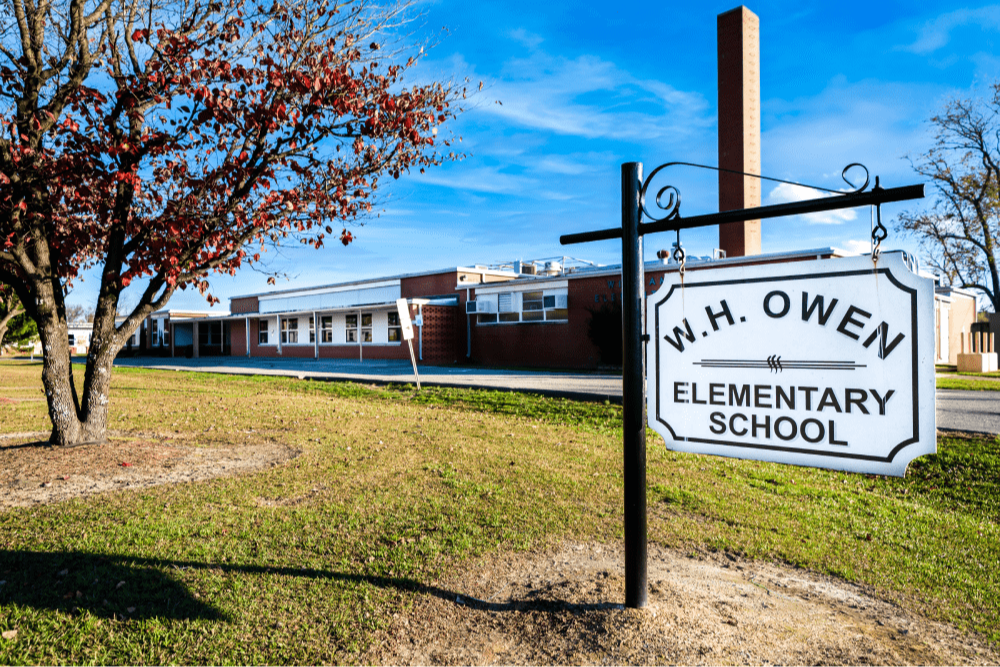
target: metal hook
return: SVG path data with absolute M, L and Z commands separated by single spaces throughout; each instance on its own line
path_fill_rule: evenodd
M 881 220 L 881 203 L 875 205 L 876 221 L 872 229 L 871 235 L 873 244 L 872 255 L 873 263 L 877 264 L 879 256 L 881 243 L 888 237 L 888 232 Z M 879 177 L 876 176 L 873 191 L 882 190 L 879 181 Z
M 679 273 L 681 280 L 682 285 L 686 266 L 686 253 L 681 245 L 680 234 L 679 228 L 676 232 L 676 242 L 672 257 L 679 265 Z

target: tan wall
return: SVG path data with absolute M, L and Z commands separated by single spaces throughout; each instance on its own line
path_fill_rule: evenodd
M 957 365 L 957 356 L 961 353 L 962 333 L 966 333 L 966 352 L 970 352 L 968 335 L 971 330 L 971 326 L 976 320 L 976 303 L 974 298 L 952 293 L 951 300 L 949 318 L 949 364 Z

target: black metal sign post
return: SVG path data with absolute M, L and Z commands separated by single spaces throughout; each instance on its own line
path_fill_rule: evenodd
M 652 179 L 662 168 L 674 165 L 703 166 L 686 163 L 668 163 L 653 170 L 644 182 L 641 162 L 622 163 L 622 227 L 560 236 L 561 245 L 622 238 L 623 396 L 623 459 L 626 607 L 643 608 L 648 600 L 647 559 L 645 354 L 644 345 L 649 339 L 645 333 L 643 236 L 647 233 L 681 230 L 733 222 L 788 216 L 923 198 L 923 184 L 889 189 L 880 188 L 877 176 L 875 187 L 867 192 L 868 170 L 857 163 L 844 169 L 844 181 L 848 170 L 856 166 L 865 169 L 866 183 L 849 193 L 811 200 L 683 218 L 679 216 L 680 193 L 670 185 L 657 191 L 656 204 L 668 214 L 644 224 L 641 219 L 644 213 L 650 217 L 645 205 L 645 195 Z M 670 196 L 665 207 L 660 200 L 665 193 Z M 744 174 L 766 180 L 778 180 L 751 174 Z M 879 214 L 879 227 L 884 232 Z
M 632 162 L 621 166 L 622 190 L 622 250 L 623 386 L 624 521 L 626 573 L 626 606 L 639 609 L 647 604 L 647 536 L 646 479 L 646 413 L 643 335 L 644 331 L 644 281 L 643 242 L 639 229 L 641 205 L 642 163 Z

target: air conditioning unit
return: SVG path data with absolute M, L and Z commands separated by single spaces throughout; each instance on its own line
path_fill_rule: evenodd
M 494 302 L 487 300 L 470 300 L 466 302 L 466 314 L 474 314 L 491 313 L 495 312 L 495 306 Z
M 548 295 L 543 297 L 543 305 L 545 309 L 567 309 L 568 295 L 564 294 L 559 294 L 557 295 Z

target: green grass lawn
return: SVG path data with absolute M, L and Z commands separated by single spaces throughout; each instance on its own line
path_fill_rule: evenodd
M 936 381 L 936 387 L 939 389 L 951 389 L 981 391 L 1000 391 L 1000 379 L 982 378 L 980 374 L 961 374 L 969 377 L 938 377 Z
M 127 491 L 0 514 L 0 630 L 18 629 L 16 640 L 0 640 L 0 663 L 320 663 L 356 661 L 382 627 L 452 568 L 481 553 L 536 548 L 563 539 L 603 542 L 621 541 L 621 407 L 499 392 L 429 388 L 417 394 L 409 387 L 372 388 L 354 384 L 116 368 L 113 380 L 111 429 L 197 438 L 204 447 L 244 442 L 249 437 L 285 442 L 303 453 L 284 466 L 240 477 Z M 650 433 L 648 471 L 651 542 L 690 551 L 718 550 L 804 567 L 869 585 L 880 595 L 1000 641 L 1000 443 L 993 439 L 944 438 L 938 454 L 915 461 L 904 480 L 673 453 Z M 0 432 L 45 431 L 48 427 L 44 401 L 0 402 Z M 0 362 L 0 398 L 40 397 L 39 365 Z

